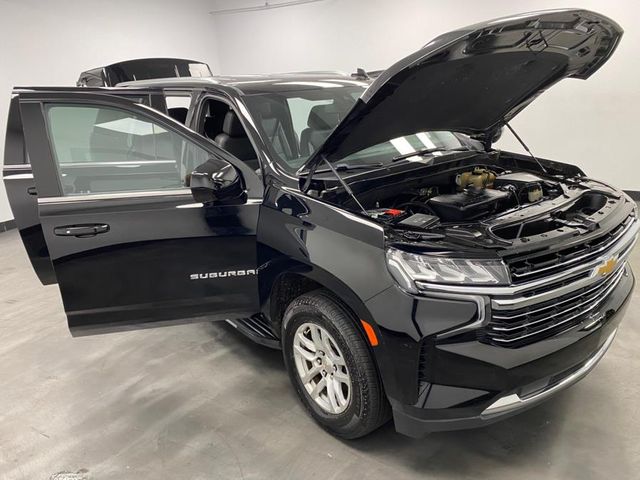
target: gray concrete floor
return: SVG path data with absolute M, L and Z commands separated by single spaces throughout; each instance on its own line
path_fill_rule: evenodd
M 540 406 L 504 422 L 478 430 L 434 434 L 420 441 L 397 435 L 390 424 L 360 441 L 346 442 L 335 439 L 316 426 L 304 412 L 290 387 L 279 352 L 255 345 L 224 324 L 199 324 L 72 339 L 69 334 L 57 286 L 42 287 L 31 269 L 16 231 L 0 234 L 0 479 L 60 479 L 298 479 L 387 478 L 524 479 L 640 479 L 640 329 L 639 298 L 636 294 L 615 343 L 596 370 L 583 381 Z M 640 254 L 636 252 L 633 261 L 639 272 Z

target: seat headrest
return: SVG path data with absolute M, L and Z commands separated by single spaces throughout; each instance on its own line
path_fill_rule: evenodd
M 168 108 L 167 111 L 168 115 L 174 119 L 184 124 L 186 121 L 187 116 L 188 112 L 188 108 L 182 107 L 174 107 L 172 108 Z
M 232 137 L 242 137 L 246 136 L 245 130 L 236 114 L 232 111 L 228 111 L 225 115 L 223 125 L 223 132 Z
M 215 117 L 208 115 L 205 118 L 203 128 L 205 136 L 209 138 L 214 139 L 216 135 L 222 131 L 221 129 L 222 123 L 218 117 Z
M 282 104 L 275 101 L 271 101 L 262 103 L 259 107 L 259 114 L 261 118 L 266 119 L 278 118 L 281 119 L 287 115 L 287 111 L 286 107 Z
M 229 110 L 229 106 L 224 102 L 215 100 L 208 101 L 208 114 L 211 116 L 222 116 Z
M 308 127 L 317 130 L 330 130 L 336 127 L 340 121 L 340 117 L 334 105 L 315 105 L 310 111 L 307 123 Z

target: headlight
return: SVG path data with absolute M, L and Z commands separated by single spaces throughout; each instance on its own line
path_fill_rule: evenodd
M 480 286 L 495 285 L 507 285 L 511 282 L 509 272 L 502 260 L 492 259 L 473 259 L 440 257 L 433 255 L 416 254 L 392 248 L 387 250 L 387 262 L 391 273 L 398 283 L 407 290 L 413 292 L 417 291 L 414 281 L 456 285 L 476 285 Z

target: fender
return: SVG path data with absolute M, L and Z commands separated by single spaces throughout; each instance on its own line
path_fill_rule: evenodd
M 283 278 L 288 276 L 301 284 L 305 283 L 302 279 L 310 280 L 307 284 L 312 288 L 314 283 L 319 288 L 324 288 L 330 292 L 349 308 L 356 317 L 375 326 L 375 321 L 369 310 L 362 299 L 342 281 L 328 272 L 318 267 L 289 260 L 283 258 L 281 262 L 273 262 L 268 268 L 260 272 L 259 283 L 261 311 L 272 323 L 277 333 L 280 329 L 282 311 L 278 311 L 278 306 L 273 303 L 274 297 L 278 294 L 277 289 L 284 283 L 291 283 Z
M 415 368 L 407 369 L 405 362 L 396 362 L 391 352 L 398 349 L 397 341 L 403 343 L 403 337 L 392 334 L 378 324 L 361 298 L 341 280 L 325 270 L 282 257 L 279 261 L 275 261 L 259 275 L 259 290 L 265 294 L 261 299 L 261 312 L 271 323 L 273 332 L 279 335 L 282 330 L 282 315 L 289 301 L 303 293 L 320 288 L 326 289 L 354 315 L 357 326 L 366 342 L 367 335 L 360 320 L 364 320 L 371 325 L 379 342 L 375 347 L 367 342 L 386 392 L 392 397 L 405 400 L 412 399 L 415 393 L 412 389 L 407 389 L 405 385 L 414 383 L 402 383 L 408 372 L 414 372 Z M 278 298 L 280 287 L 290 296 L 281 302 L 273 301 Z M 291 275 L 289 281 L 282 278 Z M 387 341 L 391 341 L 392 345 L 387 345 Z M 418 355 L 408 355 L 412 358 Z
M 368 299 L 389 287 L 394 281 L 389 274 L 379 274 L 387 271 L 384 250 L 384 233 L 381 226 L 347 211 L 303 194 L 296 190 L 283 187 L 268 186 L 260 212 L 257 232 L 258 238 L 259 292 L 263 312 L 275 323 L 279 321 L 278 315 L 273 315 L 270 306 L 264 307 L 272 299 L 272 289 L 282 275 L 288 273 L 300 275 L 333 292 L 362 319 L 372 323 L 373 319 L 364 304 Z M 343 262 L 346 257 L 350 258 L 350 262 Z

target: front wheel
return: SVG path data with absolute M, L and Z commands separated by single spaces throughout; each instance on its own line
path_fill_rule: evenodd
M 283 317 L 283 350 L 285 363 L 292 382 L 300 399 L 313 418 L 324 428 L 333 434 L 344 438 L 353 439 L 366 435 L 386 422 L 390 416 L 390 410 L 370 351 L 349 312 L 327 293 L 322 291 L 317 291 L 297 297 L 288 307 Z

